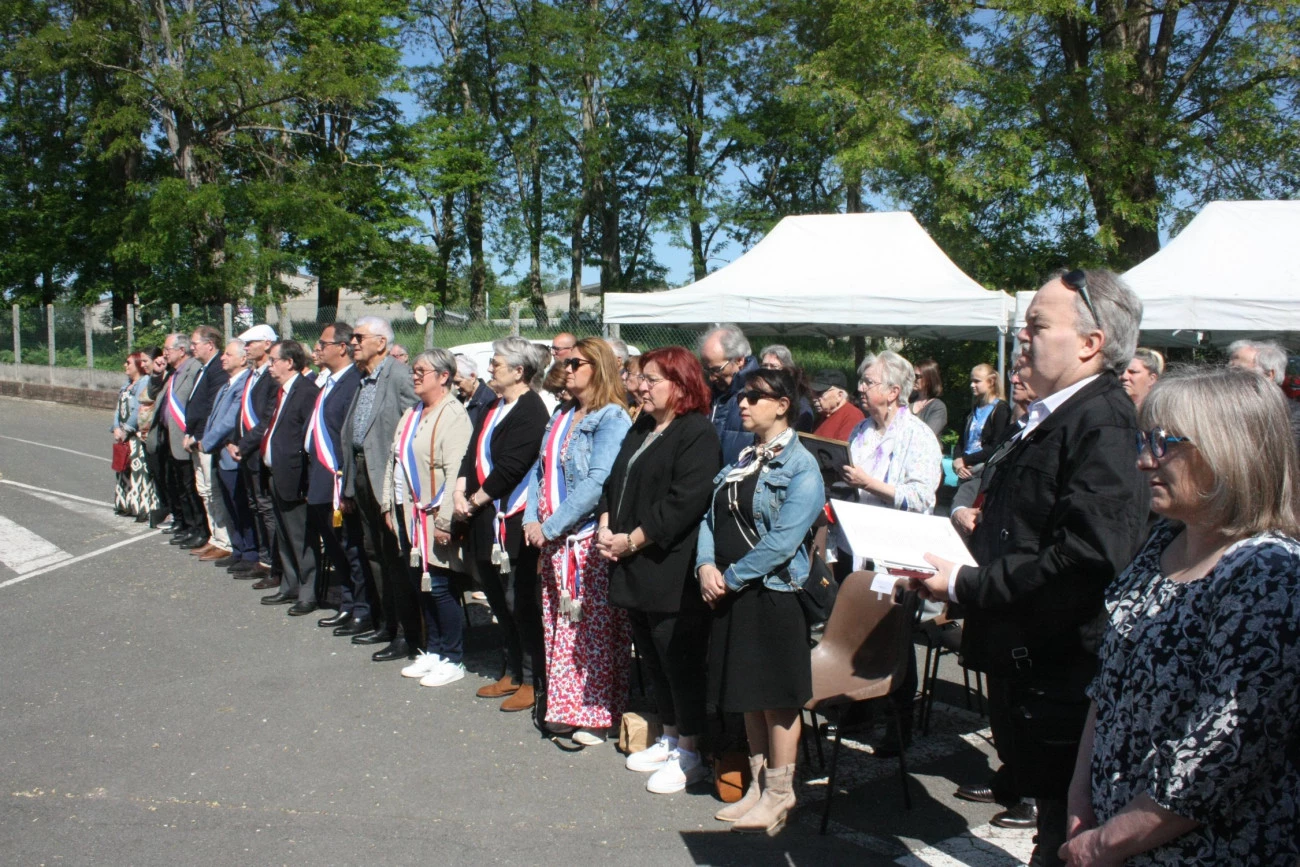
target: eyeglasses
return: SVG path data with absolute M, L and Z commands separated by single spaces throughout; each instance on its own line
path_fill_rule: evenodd
M 758 389 L 750 389 L 740 393 L 739 398 L 745 401 L 751 405 L 755 405 L 763 399 L 774 400 L 778 399 L 774 395 Z
M 412 371 L 412 377 L 416 380 L 422 380 L 425 376 L 433 373 L 434 371 L 428 369 L 418 368 L 414 368 Z
M 631 374 L 629 378 L 636 378 L 648 384 L 652 388 L 667 380 L 665 377 L 657 377 L 644 374 Z
M 552 353 L 557 355 L 563 352 L 574 350 L 574 346 L 561 346 L 551 345 L 550 349 Z
M 1180 436 L 1168 435 L 1163 428 L 1157 427 L 1145 432 L 1141 431 L 1136 431 L 1136 439 L 1139 457 L 1140 457 L 1144 449 L 1149 449 L 1154 458 L 1161 459 L 1167 454 L 1168 444 L 1185 443 L 1191 443 L 1190 438 Z
M 1075 269 L 1068 272 L 1061 277 L 1062 283 L 1072 290 L 1079 293 L 1094 322 L 1100 327 L 1100 321 L 1093 303 L 1088 289 L 1085 271 L 1081 269 Z
M 563 365 L 569 370 L 575 372 L 583 365 L 589 365 L 592 363 L 587 360 L 579 358 L 571 358 L 564 360 Z
M 868 377 L 863 377 L 860 381 L 861 386 L 866 390 L 870 390 L 875 387 L 883 385 L 883 382 L 874 380 Z
M 712 376 L 720 374 L 729 366 L 734 362 L 732 360 L 728 360 L 717 366 L 705 366 L 704 370 L 708 375 Z

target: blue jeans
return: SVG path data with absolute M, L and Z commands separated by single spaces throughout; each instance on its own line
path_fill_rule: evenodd
M 429 571 L 432 591 L 418 593 L 427 637 L 425 650 L 429 653 L 434 653 L 451 663 L 459 663 L 463 660 L 464 644 L 464 623 L 462 609 L 454 588 L 455 576 L 448 570 L 432 566 Z M 419 567 L 412 567 L 412 577 L 418 587 L 421 579 Z

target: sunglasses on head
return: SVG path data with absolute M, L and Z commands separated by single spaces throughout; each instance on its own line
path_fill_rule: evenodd
M 1099 319 L 1088 289 L 1085 271 L 1081 269 L 1074 269 L 1064 274 L 1061 278 L 1062 282 L 1070 289 L 1079 293 L 1094 322 L 1100 326 Z
M 1163 458 L 1167 454 L 1168 444 L 1191 443 L 1188 437 L 1168 435 L 1163 428 L 1157 427 L 1145 432 L 1141 431 L 1136 431 L 1136 437 L 1138 452 L 1140 457 L 1144 449 L 1149 449 L 1152 455 L 1157 459 Z

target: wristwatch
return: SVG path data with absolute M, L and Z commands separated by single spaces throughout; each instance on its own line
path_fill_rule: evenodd
M 626 533 L 625 535 L 627 539 L 627 553 L 635 553 L 638 549 L 638 547 L 633 541 L 630 533 Z

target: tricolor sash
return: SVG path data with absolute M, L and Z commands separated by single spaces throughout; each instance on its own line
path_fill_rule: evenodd
M 174 373 L 168 380 L 165 398 L 165 405 L 170 416 L 183 432 L 186 427 L 186 419 L 184 408 L 180 404 L 174 392 L 174 385 L 177 373 Z
M 504 501 L 500 498 L 494 499 L 494 540 L 491 560 L 504 572 L 510 571 L 510 563 L 506 547 L 506 519 L 521 513 L 526 505 L 529 473 L 525 475 L 514 491 Z M 491 440 L 496 428 L 505 415 L 503 399 L 499 399 L 493 403 L 485 417 L 475 449 L 475 460 L 476 475 L 480 488 L 491 473 L 494 465 L 491 453 Z
M 550 515 L 554 515 L 568 494 L 560 454 L 574 422 L 576 411 L 575 407 L 557 418 L 545 442 L 542 454 L 543 484 L 541 488 L 541 495 Z M 593 519 L 565 537 L 563 556 L 561 563 L 560 609 L 573 623 L 581 620 L 582 584 L 580 546 L 595 534 L 597 522 Z
M 254 385 L 260 378 L 255 371 L 250 371 L 248 380 L 243 391 L 241 399 L 241 434 L 245 434 L 250 430 L 258 425 L 260 420 L 256 413 L 251 400 L 251 393 Z
M 417 403 L 412 409 L 402 430 L 398 450 L 398 461 L 408 482 L 412 501 L 408 505 L 408 529 L 413 549 L 418 550 L 422 572 L 428 574 L 429 544 L 428 521 L 430 514 L 437 511 L 444 497 L 446 481 L 427 504 L 422 502 L 423 493 L 419 470 L 420 466 L 416 459 L 415 442 L 423 413 L 423 403 Z M 437 447 L 431 439 L 430 446 L 431 451 Z
M 341 464 L 330 436 L 326 427 L 324 415 L 324 404 L 330 388 L 328 383 L 326 387 L 319 395 L 312 415 L 310 436 L 317 460 L 333 476 L 333 507 L 336 511 L 340 510 L 342 479 Z
M 548 513 L 554 515 L 567 495 L 567 485 L 564 475 L 560 454 L 576 414 L 576 407 L 564 413 L 555 420 L 545 442 L 541 458 L 542 462 L 543 478 L 540 495 L 547 507 Z

